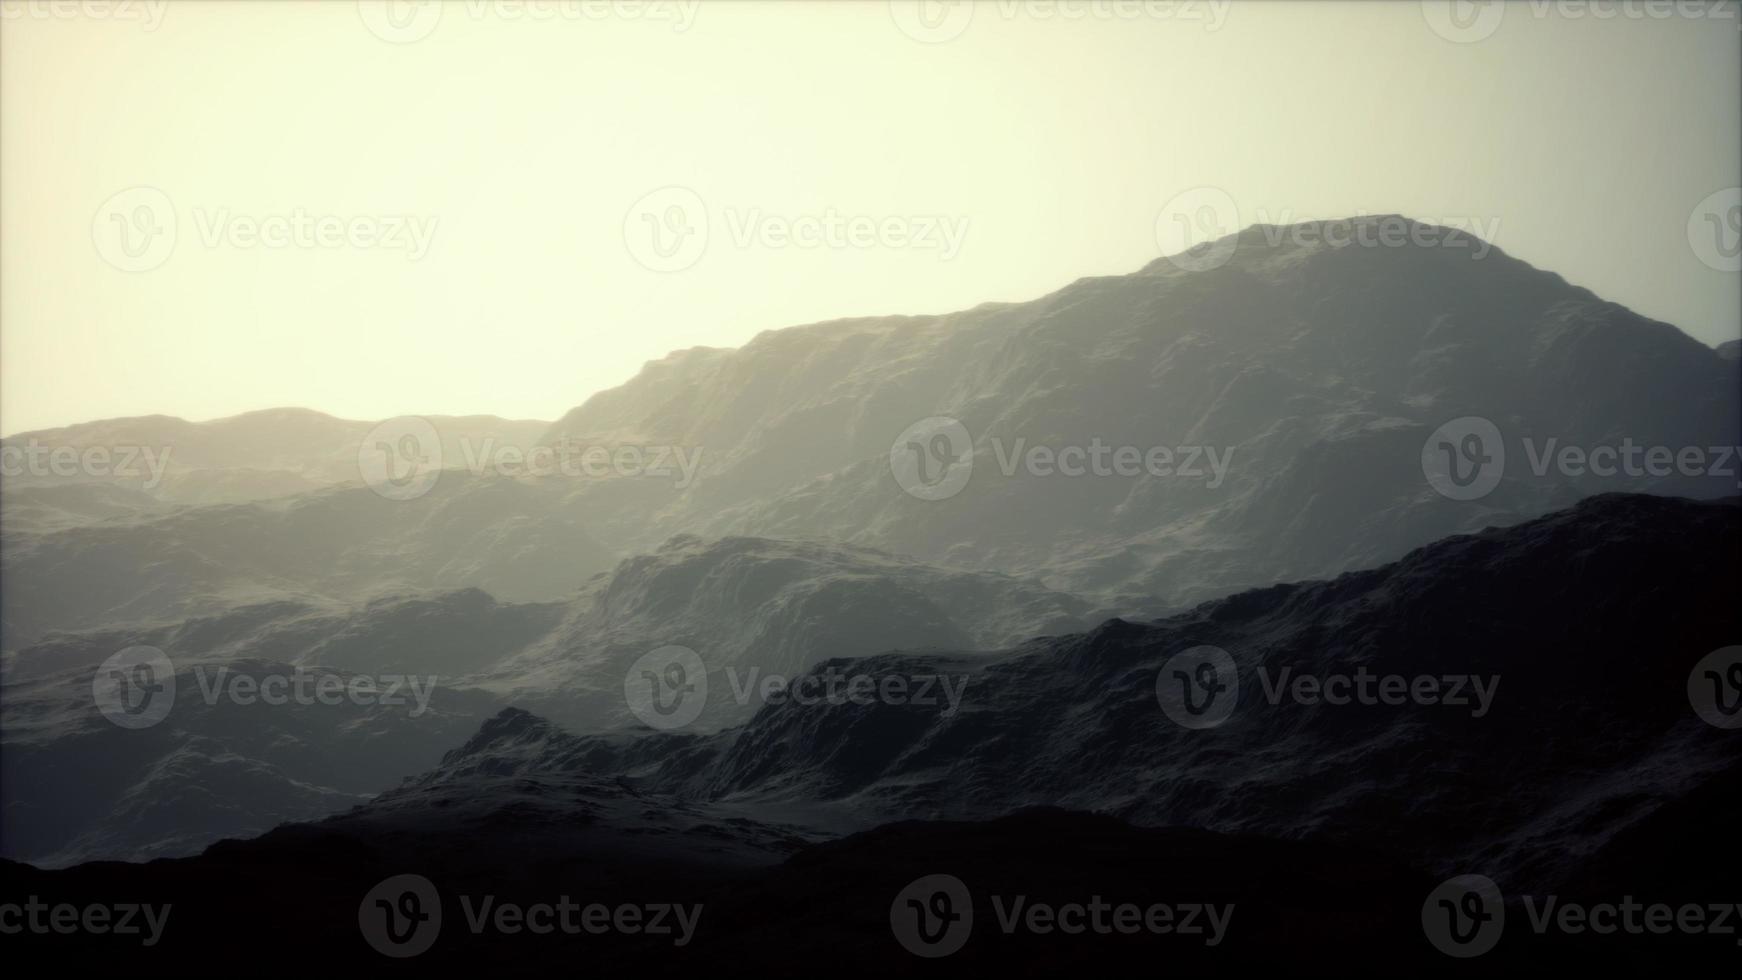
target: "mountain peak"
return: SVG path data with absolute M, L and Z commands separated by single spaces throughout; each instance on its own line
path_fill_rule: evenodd
M 1197 243 L 1184 251 L 1157 259 L 1145 266 L 1140 274 L 1156 274 L 1195 268 L 1208 270 L 1253 253 L 1269 256 L 1339 252 L 1356 245 L 1361 251 L 1382 251 L 1402 253 L 1441 252 L 1461 258 L 1480 259 L 1494 255 L 1510 259 L 1483 234 L 1481 227 L 1457 227 L 1421 221 L 1399 213 L 1306 220 L 1286 223 L 1252 223 L 1235 232 Z

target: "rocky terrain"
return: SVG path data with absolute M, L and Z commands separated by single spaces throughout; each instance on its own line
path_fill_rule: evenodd
M 999 654 L 870 657 L 855 666 L 878 675 L 954 670 L 972 678 L 961 712 L 880 704 L 765 705 L 748 724 L 709 735 L 642 731 L 578 737 L 516 708 L 497 713 L 431 771 L 343 815 L 148 865 L 89 864 L 59 873 L 6 865 L 7 883 L 51 903 L 100 893 L 172 906 L 149 950 L 119 936 L 75 946 L 55 934 L 26 936 L 30 946 L 86 964 L 173 962 L 192 951 L 244 955 L 262 918 L 300 938 L 261 972 L 292 972 L 337 954 L 392 949 L 357 921 L 410 874 L 430 891 L 401 909 L 422 915 L 410 953 L 514 973 L 539 972 L 575 956 L 662 976 L 756 956 L 773 934 L 791 943 L 768 970 L 782 976 L 831 951 L 853 951 L 836 971 L 866 976 L 914 962 L 901 944 L 902 895 L 947 874 L 964 890 L 939 911 L 974 916 L 950 964 L 1038 972 L 1149 961 L 1348 972 L 1377 961 L 1437 974 L 1453 968 L 1420 933 L 1423 903 L 1446 876 L 1479 872 L 1498 883 L 1507 909 L 1504 933 L 1484 967 L 1675 965 L 1706 970 L 1734 956 L 1729 934 L 1594 937 L 1527 927 L 1537 899 L 1733 903 L 1738 861 L 1709 843 L 1742 815 L 1742 763 L 1727 732 L 1697 719 L 1685 699 L 1689 664 L 1737 632 L 1742 522 L 1738 505 L 1612 495 L 1519 527 L 1446 540 L 1379 570 L 1241 594 L 1149 625 L 1115 621 L 1086 634 L 1035 641 Z M 1336 671 L 1494 677 L 1484 703 L 1271 703 L 1261 672 L 1286 668 L 1327 678 Z M 1239 666 L 1238 706 L 1220 727 L 1193 730 L 1170 719 L 1156 690 L 1174 653 L 1209 642 L 1223 645 Z M 558 901 L 689 910 L 689 932 L 549 930 L 529 941 L 522 922 L 478 913 L 480 901 L 524 907 Z M 1092 941 L 1035 929 L 1009 908 L 1017 896 L 1025 903 L 1178 908 L 1180 929 Z

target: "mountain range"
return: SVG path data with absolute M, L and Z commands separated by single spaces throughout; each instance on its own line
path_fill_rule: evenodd
M 1036 873 L 1059 885 L 1070 857 L 1135 890 L 1141 869 L 1186 866 L 1192 890 L 1227 895 L 1219 868 L 1255 896 L 1259 937 L 1228 960 L 1273 966 L 1286 939 L 1326 966 L 1348 942 L 1391 944 L 1395 903 L 1446 876 L 1483 868 L 1505 888 L 1721 893 L 1735 861 L 1662 862 L 1741 816 L 1733 737 L 1689 711 L 1689 676 L 1699 658 L 1737 642 L 1742 559 L 1742 378 L 1735 341 L 1715 350 L 1498 250 L 1333 246 L 1321 227 L 1255 227 L 1210 246 L 1230 258 L 1213 269 L 1167 257 L 1127 275 L 1083 279 L 1038 299 L 938 315 L 851 319 L 764 332 L 740 348 L 678 350 L 550 423 L 436 416 L 373 423 L 281 409 L 199 424 L 158 416 L 7 436 L 0 514 L 0 847 L 11 877 L 47 891 L 95 886 L 181 895 L 208 935 L 234 925 L 238 895 L 291 930 L 355 944 L 358 888 L 405 869 L 480 886 L 507 867 L 532 892 L 581 875 L 613 895 L 695 887 L 748 931 L 802 918 L 817 928 L 795 950 L 888 935 L 888 898 L 923 869 L 905 857 L 866 875 L 893 847 L 941 859 L 978 835 L 1043 854 Z M 100 665 L 136 646 L 160 650 L 173 666 L 174 705 L 156 726 L 119 728 L 91 700 Z M 227 683 L 308 676 L 341 684 L 407 682 L 397 703 L 239 700 Z M 1191 685 L 1207 664 L 1238 681 L 1231 714 L 1196 728 Z M 1385 684 L 1390 677 L 1435 699 L 1327 704 L 1325 682 Z M 105 464 L 42 470 L 58 446 L 90 462 L 92 450 L 149 449 L 129 476 Z M 1320 883 L 1347 914 L 1322 932 L 1298 925 L 1316 905 L 1303 881 Z M 370 454 L 438 462 L 412 482 L 382 481 Z M 1006 965 L 1067 963 L 1021 943 L 978 953 Z M 1014 873 L 988 849 L 962 859 L 985 882 Z M 694 955 L 743 955 L 741 942 L 709 932 Z M 649 948 L 630 941 L 603 952 L 600 963 L 641 963 Z M 498 946 L 443 940 L 453 955 L 490 963 Z M 1127 876 L 1097 841 L 1121 841 L 1134 857 Z M 875 698 L 804 697 L 840 681 Z M 695 969 L 684 956 L 649 960 L 652 973 Z
M 39 895 L 106 891 L 175 899 L 184 927 L 156 956 L 172 959 L 196 943 L 227 951 L 245 935 L 239 916 L 270 918 L 307 940 L 268 969 L 287 971 L 355 940 L 357 900 L 383 877 L 409 872 L 436 883 L 444 917 L 436 947 L 445 962 L 485 963 L 509 949 L 507 938 L 461 925 L 475 896 L 693 902 L 704 909 L 693 951 L 643 936 L 561 937 L 515 950 L 510 971 L 539 971 L 578 952 L 659 974 L 692 970 L 709 955 L 750 955 L 747 939 L 795 928 L 794 951 L 855 948 L 845 972 L 867 975 L 908 961 L 885 929 L 888 905 L 911 880 L 944 872 L 968 881 L 978 917 L 962 963 L 1059 968 L 1084 956 L 1105 967 L 1131 956 L 1348 970 L 1350 943 L 1433 973 L 1447 966 L 1417 935 L 1418 906 L 1442 877 L 1476 872 L 1494 878 L 1510 901 L 1507 941 L 1486 965 L 1712 965 L 1731 955 L 1728 936 L 1626 937 L 1605 944 L 1528 933 L 1517 895 L 1596 899 L 1621 886 L 1640 901 L 1728 901 L 1742 863 L 1710 843 L 1742 816 L 1742 766 L 1730 733 L 1699 720 L 1686 701 L 1690 667 L 1742 627 L 1734 597 L 1742 583 L 1742 504 L 1607 494 L 1526 525 L 1447 539 L 1381 569 L 1238 594 L 1153 623 L 1108 622 L 1088 632 L 1034 640 L 1004 651 L 874 655 L 841 666 L 877 677 L 951 673 L 969 678 L 959 711 L 918 704 L 766 704 L 747 723 L 710 734 L 630 730 L 579 736 L 515 707 L 498 712 L 429 771 L 341 815 L 150 865 L 91 864 L 61 872 L 7 869 Z M 1081 901 L 1084 880 L 1109 902 L 1170 900 L 1231 905 L 1224 947 L 1176 935 L 1094 947 L 997 934 L 993 909 L 1012 894 Z M 1377 676 L 1490 678 L 1489 695 L 1392 705 L 1269 698 L 1267 671 L 1328 677 L 1364 670 Z M 1238 667 L 1238 706 L 1220 726 L 1196 730 L 1171 719 L 1157 690 L 1178 653 L 1218 643 Z M 118 945 L 88 944 L 74 958 L 92 966 L 119 958 Z

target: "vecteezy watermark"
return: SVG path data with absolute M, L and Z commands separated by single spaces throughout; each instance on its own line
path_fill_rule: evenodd
M 1204 481 L 1206 489 L 1221 488 L 1228 474 L 1235 447 L 1180 446 L 1176 447 L 1113 445 L 1095 436 L 1085 445 L 1030 445 L 1024 436 L 1007 443 L 996 435 L 987 441 L 1000 475 L 1013 478 L 1019 470 L 1031 477 L 1163 478 Z M 889 453 L 891 471 L 899 487 L 916 498 L 933 501 L 952 498 L 967 486 L 974 468 L 974 442 L 961 421 L 936 415 L 913 423 L 896 436 Z
M 1465 44 L 1486 40 L 1497 32 L 1507 16 L 1525 15 L 1537 20 L 1552 18 L 1568 20 L 1632 21 L 1682 19 L 1739 21 L 1736 0 L 1530 0 L 1520 3 L 1503 0 L 1421 0 L 1423 17 L 1432 31 L 1447 41 Z
M 1690 246 L 1701 262 L 1713 270 L 1723 273 L 1742 273 L 1742 187 L 1730 187 L 1714 192 L 1695 206 L 1687 221 L 1687 235 Z
M 1690 705 L 1700 718 L 1716 728 L 1727 729 L 1742 728 L 1742 645 L 1733 645 L 1718 649 L 1702 658 L 1690 672 L 1687 684 L 1687 692 Z
M 427 711 L 438 681 L 438 677 L 401 674 L 361 675 L 296 667 L 287 672 L 249 673 L 224 665 L 213 667 L 201 664 L 191 670 L 202 699 L 210 707 L 223 699 L 240 706 L 324 705 L 333 706 L 348 703 L 361 706 L 410 707 L 409 717 L 419 717 Z M 102 715 L 118 727 L 136 730 L 153 726 L 167 718 L 176 701 L 178 683 L 175 665 L 161 649 L 139 644 L 116 652 L 99 665 L 92 678 L 93 701 Z
M 133 903 L 50 904 L 31 894 L 24 903 L 0 903 L 0 934 L 15 935 L 25 933 L 50 935 L 137 936 L 142 946 L 151 947 L 159 943 L 173 906 L 167 902 L 161 905 Z
M 474 21 L 495 20 L 506 22 L 559 23 L 586 23 L 613 20 L 668 23 L 674 33 L 685 33 L 694 23 L 702 5 L 700 0 L 462 0 L 357 0 L 358 13 L 365 27 L 379 39 L 396 44 L 408 44 L 424 39 L 436 30 L 448 10 Z
M 947 262 L 959 253 L 969 228 L 968 217 L 937 214 L 901 215 L 846 214 L 834 208 L 798 215 L 769 213 L 758 207 L 745 208 L 726 206 L 716 220 L 699 194 L 688 187 L 670 186 L 649 192 L 629 207 L 623 222 L 623 237 L 630 256 L 650 271 L 669 273 L 685 270 L 699 262 L 707 250 L 713 229 L 724 227 L 734 248 L 863 250 L 876 249 L 931 251 Z
M 167 0 L 0 0 L 0 21 L 60 21 L 83 20 L 140 24 L 145 32 L 155 31 L 162 24 L 169 5 Z
M 1351 670 L 1298 675 L 1292 666 L 1275 671 L 1262 664 L 1256 670 L 1265 702 L 1274 708 L 1286 702 L 1303 707 L 1331 706 L 1396 707 L 1404 706 L 1469 708 L 1472 718 L 1484 718 L 1492 708 L 1500 680 L 1499 675 L 1441 674 L 1376 674 L 1363 665 Z M 1155 677 L 1155 692 L 1158 703 L 1168 718 L 1188 730 L 1218 727 L 1230 718 L 1239 701 L 1240 677 L 1236 662 L 1224 649 L 1201 644 L 1169 657 Z
M 1497 426 L 1486 418 L 1467 416 L 1446 422 L 1431 433 L 1421 448 L 1421 464 L 1424 475 L 1435 491 L 1450 499 L 1461 501 L 1477 500 L 1488 495 L 1498 486 L 1504 474 L 1506 463 L 1506 446 Z
M 413 262 L 427 256 L 439 222 L 436 216 L 389 214 L 346 215 L 313 213 L 299 206 L 281 214 L 241 214 L 227 207 L 208 208 L 195 205 L 191 213 L 199 244 L 208 249 L 228 248 L 238 250 L 269 249 L 404 251 Z M 181 224 L 173 200 L 161 189 L 141 186 L 120 191 L 103 202 L 93 215 L 92 236 L 99 257 L 123 272 L 147 272 L 167 263 L 177 247 Z
M 973 463 L 972 439 L 964 425 L 953 418 L 938 416 L 920 420 L 901 432 L 892 444 L 889 455 L 891 470 L 898 485 L 909 494 L 924 500 L 943 500 L 954 496 L 966 487 L 972 475 Z
M 703 447 L 652 445 L 596 445 L 565 437 L 552 443 L 526 447 L 500 442 L 492 436 L 475 442 L 469 435 L 458 438 L 459 462 L 472 476 L 596 478 L 608 477 L 674 479 L 673 487 L 682 491 L 693 484 L 702 461 Z M 422 417 L 406 416 L 380 422 L 363 439 L 358 446 L 358 471 L 363 483 L 383 498 L 401 501 L 422 497 L 435 487 L 450 456 L 435 425 Z
M 681 948 L 694 938 L 705 906 L 700 903 L 578 903 L 565 894 L 548 903 L 521 904 L 499 901 L 496 896 L 459 894 L 458 899 L 465 928 L 473 935 L 560 935 L 569 936 L 614 934 L 660 937 Z M 426 952 L 438 938 L 443 925 L 442 894 L 426 876 L 403 873 L 384 880 L 367 892 L 358 907 L 358 925 L 365 941 L 378 952 L 393 958 L 408 958 Z
M 677 645 L 668 645 L 654 650 L 638 658 L 626 672 L 623 685 L 625 701 L 632 714 L 650 727 L 660 730 L 670 730 L 685 727 L 695 722 L 705 708 L 709 693 L 708 671 L 700 656 L 692 649 Z
M 166 718 L 175 703 L 177 683 L 173 662 L 159 648 L 142 645 L 128 647 L 108 657 L 98 667 L 92 679 L 93 700 L 100 713 L 113 724 L 126 729 L 141 729 L 154 726 Z
M 155 187 L 139 186 L 117 192 L 98 207 L 92 219 L 92 239 L 98 255 L 114 268 L 126 272 L 144 272 L 152 270 L 167 262 L 175 250 L 178 239 L 178 220 L 175 208 L 167 194 Z
M 874 704 L 937 707 L 940 717 L 952 717 L 959 711 L 969 679 L 968 675 L 935 673 L 909 675 L 896 673 L 848 673 L 829 663 L 819 672 L 811 672 L 792 678 L 776 673 L 764 674 L 758 666 L 745 671 L 731 665 L 724 670 L 735 704 L 746 705 L 755 700 L 759 703 L 778 705 L 790 703 L 804 707 L 851 704 L 863 707 Z
M 1505 907 L 1499 887 L 1490 879 L 1480 875 L 1461 875 L 1443 882 L 1428 895 L 1421 908 L 1421 921 L 1425 936 L 1436 949 L 1454 958 L 1471 958 L 1487 952 L 1497 944 L 1504 929 Z
M 1487 715 L 1493 704 L 1500 680 L 1499 675 L 1441 674 L 1402 675 L 1372 673 L 1363 665 L 1351 673 L 1334 672 L 1322 675 L 1294 674 L 1293 667 L 1285 667 L 1273 676 L 1269 668 L 1261 665 L 1257 671 L 1266 701 L 1274 707 L 1286 699 L 1303 706 L 1329 705 L 1392 706 L 1414 705 L 1469 708 L 1472 718 L 1481 718 Z
M 752 666 L 746 670 L 730 664 L 722 670 L 732 702 L 741 707 L 754 703 L 764 705 L 833 706 L 908 705 L 939 709 L 940 717 L 952 717 L 959 711 L 969 678 L 966 674 L 923 673 L 919 674 L 848 672 L 829 662 L 822 669 L 793 677 Z M 691 648 L 670 644 L 640 656 L 626 671 L 623 684 L 625 703 L 635 717 L 653 729 L 672 730 L 694 724 L 706 707 L 711 689 L 709 673 L 701 657 Z
M 1157 674 L 1155 689 L 1158 702 L 1165 715 L 1177 724 L 1188 729 L 1198 730 L 1216 727 L 1228 720 L 1238 702 L 1239 680 L 1237 666 L 1226 650 L 1210 645 L 1192 647 L 1170 657 Z
M 215 705 L 221 699 L 240 706 L 265 705 L 335 706 L 347 703 L 358 706 L 403 707 L 409 705 L 408 717 L 417 718 L 426 713 L 439 680 L 438 675 L 384 674 L 375 675 L 349 674 L 297 667 L 288 672 L 246 673 L 222 665 L 213 669 L 203 665 L 194 667 L 193 674 L 206 705 Z
M 1742 488 L 1742 447 L 1643 445 L 1625 437 L 1620 443 L 1588 447 L 1564 444 L 1558 438 L 1536 439 L 1525 436 L 1521 441 L 1529 471 L 1537 478 L 1546 478 L 1552 471 L 1566 478 L 1602 478 L 1661 479 L 1675 477 L 1722 479 Z M 1497 424 L 1483 417 L 1465 416 L 1446 422 L 1429 434 L 1421 449 L 1421 467 L 1429 485 L 1441 495 L 1460 502 L 1484 498 L 1498 486 L 1507 471 L 1508 446 Z
M 1007 936 L 1022 933 L 1038 935 L 1170 935 L 1190 938 L 1213 948 L 1225 940 L 1235 909 L 1235 904 L 1183 903 L 1112 903 L 1095 894 L 1083 901 L 1056 903 L 1033 901 L 1028 895 L 990 895 L 997 930 Z M 963 881 L 950 874 L 933 874 L 916 879 L 898 892 L 890 907 L 890 927 L 897 942 L 910 953 L 925 958 L 940 958 L 958 952 L 971 937 L 975 920 L 973 899 Z
M 528 476 L 559 476 L 583 478 L 625 477 L 638 478 L 674 478 L 674 489 L 686 489 L 693 483 L 702 461 L 702 447 L 651 445 L 596 445 L 565 437 L 552 444 L 535 446 L 525 450 L 509 445 L 497 445 L 489 438 L 475 448 L 468 438 L 460 441 L 466 469 L 475 475 Z
M 1260 207 L 1254 211 L 1252 227 L 1265 246 L 1273 249 L 1283 246 L 1375 249 L 1430 248 L 1467 252 L 1474 261 L 1489 255 L 1500 229 L 1499 217 L 1448 216 L 1421 221 L 1393 214 L 1379 215 L 1360 214 L 1331 220 L 1303 220 L 1288 208 L 1275 213 Z M 1215 270 L 1232 259 L 1240 246 L 1239 232 L 1244 226 L 1242 210 L 1229 192 L 1214 186 L 1198 186 L 1177 193 L 1158 211 L 1154 226 L 1155 239 L 1162 255 L 1174 266 L 1189 273 Z
M 963 947 L 972 933 L 974 922 L 973 900 L 965 884 L 957 877 L 946 874 L 935 874 L 919 878 L 907 885 L 897 894 L 890 907 L 889 918 L 892 932 L 897 942 L 910 953 L 925 958 L 939 958 L 953 954 Z
M 1022 18 L 1039 21 L 1130 21 L 1149 20 L 1201 24 L 1206 32 L 1218 32 L 1226 21 L 1232 5 L 1231 0 L 993 0 L 989 3 L 970 0 L 890 0 L 889 7 L 894 24 L 906 36 L 922 43 L 940 43 L 953 40 L 967 31 L 978 11 L 1006 20 Z
M 1505 0 L 1422 0 L 1420 5 L 1424 19 L 1431 30 L 1443 39 L 1456 43 L 1472 43 L 1486 39 L 1498 30 L 1505 15 Z
M 142 477 L 141 488 L 148 491 L 161 486 L 173 450 L 171 446 L 154 447 L 129 445 L 97 446 L 47 445 L 34 436 L 21 444 L 14 442 L 0 445 L 0 476 L 10 477 L 69 478 L 79 477 L 132 479 Z
M 441 895 L 430 880 L 418 874 L 399 874 L 381 881 L 366 893 L 358 906 L 358 921 L 361 934 L 370 947 L 390 958 L 409 958 L 427 951 L 439 936 L 443 921 Z
M 435 426 L 426 419 L 414 416 L 404 416 L 380 422 L 364 436 L 358 447 L 358 470 L 363 483 L 379 496 L 391 500 L 402 501 L 420 498 L 432 490 L 439 479 L 443 468 L 443 444 Z
M 1569 936 L 1630 934 L 1635 936 L 1680 934 L 1734 937 L 1742 926 L 1742 903 L 1646 903 L 1625 894 L 1619 901 L 1591 903 L 1573 902 L 1553 894 L 1521 896 L 1529 928 L 1539 936 L 1554 932 Z M 1443 882 L 1430 893 L 1422 908 L 1422 925 L 1429 942 L 1443 953 L 1458 958 L 1473 958 L 1492 950 L 1503 935 L 1507 914 L 1500 890 L 1490 878 L 1480 875 L 1462 875 Z
M 1631 896 L 1623 896 L 1619 902 L 1585 903 L 1563 901 L 1557 895 L 1541 896 L 1525 895 L 1522 899 L 1531 929 L 1539 935 L 1554 931 L 1569 935 L 1609 935 L 1620 933 L 1635 935 L 1667 935 L 1675 933 L 1690 935 L 1735 936 L 1742 925 L 1742 903 L 1686 903 L 1677 905 L 1638 902 Z M 1742 939 L 1735 939 L 1734 944 L 1742 947 Z
M 259 248 L 274 249 L 365 250 L 404 251 L 413 262 L 427 255 L 438 225 L 438 217 L 400 214 L 366 215 L 312 214 L 299 206 L 286 213 L 259 215 L 239 214 L 226 207 L 210 209 L 193 207 L 194 222 L 202 245 L 207 248 L 226 246 L 240 250 Z

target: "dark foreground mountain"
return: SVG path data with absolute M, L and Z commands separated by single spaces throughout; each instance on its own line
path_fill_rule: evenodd
M 890 654 L 822 666 L 873 678 L 966 677 L 960 704 L 796 700 L 764 705 L 746 725 L 711 734 L 637 731 L 576 736 L 518 709 L 498 713 L 432 771 L 342 816 L 144 867 L 102 864 L 49 873 L 11 867 L 7 893 L 52 901 L 174 902 L 186 928 L 167 957 L 240 954 L 264 927 L 300 940 L 266 967 L 288 969 L 321 957 L 375 959 L 358 916 L 383 878 L 413 873 L 431 881 L 435 898 L 387 901 L 406 915 L 441 905 L 442 925 L 427 958 L 537 970 L 576 956 L 658 974 L 740 961 L 777 974 L 814 971 L 816 957 L 840 951 L 830 970 L 865 975 L 919 965 L 899 939 L 899 917 L 931 909 L 930 933 L 971 902 L 973 934 L 943 963 L 1043 973 L 1085 964 L 1255 965 L 1325 972 L 1451 971 L 1423 924 L 1441 882 L 1464 874 L 1491 878 L 1502 896 L 1504 932 L 1482 968 L 1578 964 L 1629 969 L 1734 962 L 1736 935 L 1713 931 L 1595 935 L 1541 921 L 1543 903 L 1734 906 L 1742 861 L 1721 843 L 1742 817 L 1742 753 L 1736 731 L 1702 720 L 1688 700 L 1698 661 L 1742 635 L 1742 504 L 1609 494 L 1525 525 L 1448 539 L 1382 569 L 1237 595 L 1152 624 L 1113 621 L 1086 634 L 1037 640 L 1000 654 Z M 544 935 L 468 925 L 484 895 L 500 903 L 695 903 L 709 909 L 689 945 L 639 933 Z M 1106 936 L 1002 928 L 1014 897 L 1047 905 L 1234 906 L 1224 943 L 1177 931 Z M 1220 725 L 1188 728 L 1170 714 L 1176 657 L 1210 644 L 1228 652 L 1239 694 Z M 1328 703 L 1331 677 L 1403 677 L 1405 699 Z M 900 901 L 911 883 L 937 874 L 959 878 L 969 898 L 939 901 L 934 881 Z M 97 958 L 155 955 L 115 938 L 82 948 Z M 1318 678 L 1313 698 L 1279 676 Z M 1039 805 L 1100 814 L 1025 812 Z
M 1087 634 L 1039 639 L 1001 654 L 892 654 L 820 665 L 815 672 L 865 677 L 864 691 L 898 677 L 905 699 L 812 698 L 765 705 L 747 725 L 715 734 L 569 735 L 528 715 L 501 716 L 431 773 L 378 800 L 404 814 L 439 808 L 510 780 L 604 774 L 687 805 L 749 805 L 833 833 L 905 818 L 986 819 L 1031 804 L 1095 810 L 1146 824 L 1360 844 L 1442 875 L 1477 864 L 1540 886 L 1566 882 L 1584 859 L 1661 810 L 1737 776 L 1742 754 L 1734 733 L 1701 720 L 1688 701 L 1697 662 L 1742 634 L 1742 504 L 1609 494 L 1528 524 L 1439 542 L 1382 569 L 1242 594 L 1148 625 L 1113 620 Z M 1217 727 L 1185 728 L 1162 705 L 1197 668 L 1173 659 L 1208 644 L 1227 652 L 1238 698 Z M 911 696 L 933 677 L 930 699 Z
M 564 842 L 514 854 L 468 834 L 436 831 L 412 838 L 360 837 L 340 829 L 300 828 L 151 865 L 95 864 L 56 873 L 0 863 L 6 900 L 33 904 L 39 922 L 58 906 L 83 910 L 100 901 L 128 916 L 134 934 L 63 934 L 35 928 L 7 937 L 16 957 L 49 957 L 67 969 L 214 975 L 245 966 L 252 975 L 299 976 L 315 970 L 407 975 L 438 968 L 542 977 L 578 965 L 602 975 L 683 976 L 722 971 L 812 977 L 823 962 L 831 975 L 1080 975 L 1094 971 L 1261 969 L 1317 976 L 1447 976 L 1555 968 L 1646 974 L 1672 967 L 1720 970 L 1736 956 L 1733 935 L 1582 935 L 1535 931 L 1524 898 L 1507 896 L 1499 941 L 1477 961 L 1447 958 L 1428 939 L 1437 879 L 1364 848 L 1131 826 L 1111 817 L 1033 809 L 989 822 L 906 822 L 827 843 L 765 847 L 752 864 L 740 861 L 752 832 L 740 826 L 698 833 L 656 811 L 641 815 L 642 836 L 593 830 L 593 814 L 573 820 Z M 1735 908 L 1735 891 L 1683 876 L 1689 864 L 1659 875 L 1660 888 L 1633 889 L 1631 901 Z M 1557 903 L 1619 901 L 1608 892 L 1566 891 Z M 636 801 L 617 793 L 601 810 L 618 817 Z M 1712 835 L 1720 823 L 1665 828 Z M 512 839 L 517 821 L 503 820 L 502 833 Z

